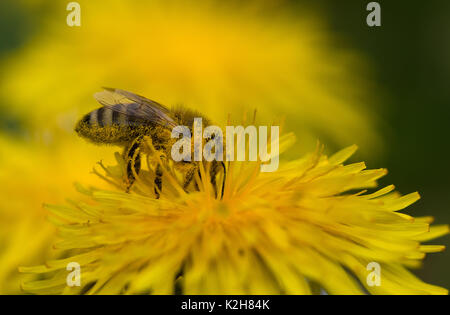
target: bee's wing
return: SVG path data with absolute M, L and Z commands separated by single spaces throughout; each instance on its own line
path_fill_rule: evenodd
M 140 120 L 155 123 L 163 126 L 170 127 L 176 126 L 175 120 L 171 117 L 169 109 L 162 105 L 156 102 L 146 98 L 124 90 L 109 88 L 104 88 L 104 91 L 95 93 L 94 96 L 97 101 L 104 106 L 114 111 L 124 114 L 129 117 Z

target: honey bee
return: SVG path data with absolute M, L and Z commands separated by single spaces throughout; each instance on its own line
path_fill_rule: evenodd
M 111 88 L 105 88 L 102 92 L 95 93 L 94 97 L 103 107 L 94 110 L 87 114 L 77 123 L 75 130 L 79 136 L 87 139 L 96 144 L 111 144 L 123 147 L 123 157 L 126 164 L 126 192 L 129 192 L 141 168 L 141 154 L 146 153 L 143 141 L 145 136 L 150 137 L 154 148 L 164 157 L 171 156 L 171 147 L 176 140 L 171 137 L 171 129 L 178 125 L 186 126 L 192 130 L 194 118 L 202 118 L 203 124 L 210 125 L 209 120 L 198 112 L 179 106 L 170 110 L 163 105 L 139 95 L 124 90 Z M 184 174 L 183 187 L 186 191 L 196 172 L 199 174 L 198 162 L 190 161 L 175 162 L 175 167 Z M 154 181 L 156 198 L 159 198 L 162 188 L 163 167 L 158 163 L 155 170 L 155 177 Z M 221 166 L 225 174 L 225 166 L 223 162 L 213 161 L 210 168 L 210 178 L 217 195 L 216 178 Z

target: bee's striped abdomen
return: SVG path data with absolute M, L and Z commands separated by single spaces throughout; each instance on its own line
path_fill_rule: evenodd
M 139 135 L 148 133 L 149 128 L 151 128 L 145 121 L 137 119 L 117 110 L 107 107 L 104 107 L 93 110 L 82 118 L 76 126 L 75 131 L 81 136 L 97 143 L 124 143 L 132 140 Z
M 114 125 L 119 125 L 123 126 L 130 125 L 134 123 L 133 119 L 128 119 L 126 115 L 120 112 L 114 111 L 107 107 L 103 107 L 95 110 L 84 116 L 85 117 L 81 120 L 85 123 L 90 126 L 102 127 L 106 127 Z
M 103 107 L 92 111 L 89 114 L 85 115 L 81 121 L 85 123 L 87 126 L 96 127 L 107 127 L 115 125 L 124 126 L 134 126 L 145 125 L 146 123 L 142 120 L 137 119 L 131 116 L 127 116 L 126 114 L 113 110 L 107 107 Z
M 112 111 L 112 123 L 118 125 L 126 125 L 128 124 L 128 120 L 125 114 L 121 113 L 117 111 Z
M 112 125 L 112 110 L 108 108 L 102 107 L 91 112 L 89 122 L 91 126 L 97 126 L 101 127 L 110 126 Z

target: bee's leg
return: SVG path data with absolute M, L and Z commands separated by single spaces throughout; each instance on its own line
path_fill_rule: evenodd
M 162 180 L 163 170 L 161 164 L 159 164 L 156 166 L 155 173 L 155 177 L 154 182 L 155 187 L 154 189 L 155 195 L 156 197 L 154 198 L 158 199 L 160 198 L 160 194 L 162 190 Z
M 142 139 L 141 136 L 133 141 L 129 147 L 124 151 L 127 168 L 127 176 L 126 191 L 128 194 L 132 186 L 136 179 L 135 174 L 138 175 L 141 167 L 140 151 L 140 147 Z
M 223 182 L 221 192 L 221 197 L 223 196 L 225 183 L 226 175 L 226 171 L 224 162 L 222 161 L 219 162 L 214 160 L 212 163 L 210 171 L 210 180 L 212 185 L 214 189 L 216 199 L 218 197 L 217 190 L 216 178 L 220 168 L 221 167 L 223 168 L 224 174 Z
M 192 163 L 192 166 L 191 166 L 186 173 L 185 179 L 183 185 L 183 189 L 186 191 L 189 185 L 192 181 L 198 169 L 198 165 L 194 163 Z M 196 184 L 197 186 L 197 183 Z M 197 188 L 198 190 L 198 187 Z
M 155 149 L 159 151 L 160 153 L 160 162 L 156 165 L 155 172 L 154 186 L 155 198 L 158 199 L 160 198 L 160 194 L 162 190 L 162 183 L 163 169 L 163 165 L 167 165 L 167 158 L 165 154 L 164 153 L 164 147 L 162 146 L 156 146 L 155 144 Z
M 224 194 L 224 190 L 226 181 L 226 167 L 224 162 L 222 160 L 220 163 L 223 169 L 223 180 L 221 192 L 221 198 L 222 198 Z
M 201 182 L 202 179 L 202 176 L 199 168 L 195 169 L 197 170 L 197 173 Z M 197 181 L 194 181 L 195 186 L 198 191 L 200 191 L 200 189 Z
M 210 181 L 212 186 L 214 190 L 215 197 L 217 198 L 217 190 L 216 177 L 218 169 L 218 164 L 216 160 L 212 161 L 210 171 Z

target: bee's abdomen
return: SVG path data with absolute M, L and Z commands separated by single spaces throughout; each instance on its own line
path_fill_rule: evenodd
M 127 120 L 125 115 L 121 113 L 114 111 L 109 108 L 102 107 L 102 108 L 97 109 L 86 115 L 84 119 L 89 125 L 103 127 L 108 126 L 112 126 L 113 124 L 122 125 L 127 125 Z
M 106 107 L 102 107 L 91 112 L 83 117 L 82 121 L 89 126 L 94 127 L 106 127 L 114 125 L 123 125 L 121 126 L 130 125 L 136 125 L 136 123 L 133 119 L 129 118 L 124 114 L 116 111 L 111 110 L 111 109 Z
M 135 137 L 136 135 L 146 131 L 148 127 L 135 121 L 124 114 L 110 109 L 106 107 L 102 107 L 91 112 L 83 117 L 76 126 L 75 131 L 81 136 L 97 143 L 120 143 L 129 141 Z

